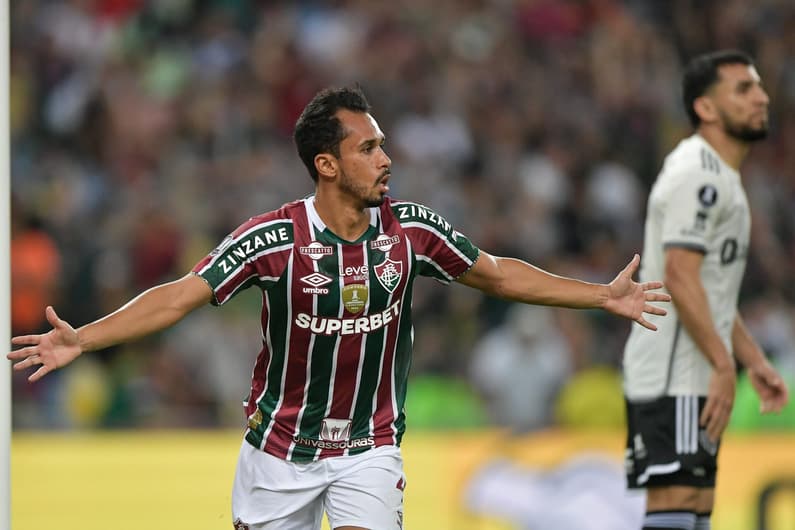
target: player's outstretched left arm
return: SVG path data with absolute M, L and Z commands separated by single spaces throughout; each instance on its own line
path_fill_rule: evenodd
M 65 366 L 85 352 L 96 350 L 144 336 L 171 326 L 193 310 L 208 303 L 212 298 L 212 290 L 204 280 L 191 273 L 175 281 L 163 284 L 149 289 L 112 313 L 77 329 L 59 317 L 50 305 L 45 310 L 46 317 L 53 329 L 43 334 L 12 337 L 12 345 L 24 347 L 9 352 L 6 357 L 15 362 L 14 370 L 36 369 L 28 378 L 32 382 L 40 379 L 48 373 Z
M 480 290 L 492 296 L 524 303 L 586 309 L 591 308 L 600 308 L 612 313 L 635 321 L 651 330 L 657 330 L 656 326 L 645 319 L 645 314 L 666 315 L 666 310 L 649 302 L 670 302 L 671 296 L 659 291 L 664 285 L 659 281 L 637 283 L 632 278 L 640 263 L 640 257 L 636 254 L 627 266 L 608 284 L 596 284 L 552 274 L 521 260 L 494 256 L 482 252 L 470 271 L 457 280 L 461 283 Z
M 24 370 L 39 366 L 29 377 L 30 382 L 38 380 L 52 370 L 65 366 L 81 355 L 82 351 L 77 331 L 67 322 L 59 317 L 52 306 L 47 306 L 45 310 L 45 316 L 52 328 L 49 332 L 37 335 L 25 335 L 12 338 L 12 345 L 24 345 L 25 347 L 9 353 L 7 357 L 12 360 L 20 360 L 14 366 L 14 370 Z

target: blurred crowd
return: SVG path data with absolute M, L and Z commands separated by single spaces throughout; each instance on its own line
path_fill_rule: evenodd
M 754 215 L 753 241 L 741 302 L 750 329 L 783 371 L 795 378 L 795 34 L 795 4 L 790 0 L 408 0 L 377 2 L 366 0 L 16 0 L 11 3 L 12 271 L 12 331 L 14 335 L 47 330 L 43 307 L 52 303 L 61 317 L 78 326 L 117 308 L 145 288 L 182 276 L 241 221 L 312 192 L 313 186 L 291 143 L 292 126 L 304 104 L 323 86 L 360 83 L 371 102 L 393 161 L 392 195 L 428 204 L 489 253 L 517 256 L 553 272 L 607 283 L 641 247 L 646 194 L 667 152 L 690 131 L 680 100 L 679 79 L 683 63 L 694 54 L 731 46 L 753 54 L 771 100 L 771 136 L 755 146 L 743 172 Z M 242 426 L 241 403 L 260 342 L 258 293 L 245 293 L 222 309 L 203 308 L 167 332 L 91 355 L 31 386 L 14 374 L 14 428 Z M 466 383 L 485 421 L 528 431 L 563 421 L 560 410 L 585 419 L 594 413 L 557 405 L 578 376 L 607 369 L 606 383 L 620 401 L 620 358 L 629 323 L 598 312 L 516 308 L 460 286 L 443 287 L 423 278 L 416 289 L 414 377 Z

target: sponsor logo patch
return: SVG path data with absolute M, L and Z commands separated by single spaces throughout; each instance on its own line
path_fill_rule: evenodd
M 400 237 L 396 235 L 392 236 L 389 236 L 385 234 L 380 234 L 376 239 L 370 242 L 370 248 L 373 249 L 379 250 L 383 252 L 387 252 L 400 242 Z
M 701 204 L 706 207 L 710 207 L 716 203 L 718 196 L 718 192 L 715 186 L 709 184 L 703 186 L 699 188 L 698 193 L 698 199 Z
M 342 292 L 342 298 L 343 304 L 347 311 L 353 314 L 357 314 L 363 311 L 368 299 L 369 291 L 367 286 L 363 284 L 350 284 L 343 287 Z
M 329 294 L 329 288 L 321 287 L 333 281 L 333 279 L 317 272 L 300 278 L 300 281 L 310 286 L 302 288 L 302 292 L 306 294 L 317 294 L 322 295 Z
M 367 281 L 369 272 L 369 269 L 367 265 L 361 265 L 359 266 L 339 266 L 339 272 L 340 276 L 346 277 L 350 277 L 354 281 Z
M 318 260 L 326 256 L 333 254 L 333 247 L 324 245 L 321 243 L 316 241 L 312 241 L 308 246 L 299 247 L 300 254 L 305 255 L 309 257 L 314 260 Z
M 340 419 L 326 418 L 322 420 L 320 435 L 321 440 L 336 442 L 350 439 L 352 421 L 348 419 Z
M 316 272 L 309 275 L 303 277 L 299 280 L 311 286 L 315 287 L 319 287 L 327 284 L 333 281 L 332 278 L 326 276 L 322 274 Z
M 237 518 L 233 521 L 234 529 L 237 530 L 250 530 L 249 525 L 245 523 L 244 523 L 238 518 Z
M 262 424 L 263 416 L 261 410 L 257 409 L 250 417 L 249 415 L 248 423 L 248 427 L 252 429 L 256 429 Z
M 370 436 L 366 437 L 340 441 L 331 441 L 308 438 L 300 436 L 293 436 L 293 442 L 301 446 L 317 449 L 351 449 L 363 447 L 375 447 L 375 442 L 374 437 Z
M 350 335 L 374 332 L 388 325 L 400 315 L 400 300 L 398 300 L 383 311 L 374 313 L 364 316 L 349 318 L 335 318 L 316 316 L 305 313 L 299 313 L 293 322 L 299 329 L 307 329 L 316 334 L 331 335 L 337 333 L 341 335 Z

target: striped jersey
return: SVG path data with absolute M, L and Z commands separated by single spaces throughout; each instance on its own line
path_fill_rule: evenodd
M 277 457 L 294 461 L 307 461 L 347 454 L 356 454 L 381 445 L 399 445 L 405 428 L 404 406 L 413 340 L 411 314 L 413 281 L 417 275 L 429 276 L 447 284 L 470 269 L 480 251 L 438 214 L 419 204 L 386 198 L 382 206 L 370 209 L 370 228 L 356 241 L 343 241 L 327 228 L 315 210 L 313 196 L 252 218 L 240 226 L 192 269 L 213 288 L 213 305 L 221 305 L 247 287 L 256 286 L 262 290 L 262 346 L 253 370 L 250 394 L 244 404 L 248 422 L 245 438 L 250 444 Z
M 664 250 L 670 247 L 689 248 L 705 254 L 699 275 L 707 296 L 712 319 L 727 349 L 731 352 L 731 334 L 737 311 L 737 303 L 749 247 L 751 219 L 748 202 L 739 173 L 724 162 L 713 148 L 697 133 L 682 141 L 666 158 L 662 169 L 652 188 L 648 201 L 640 281 L 664 278 Z M 672 303 L 665 318 L 649 314 L 648 320 L 658 325 L 660 331 L 652 332 L 641 326 L 633 326 L 624 353 L 625 392 L 629 399 L 641 399 L 669 395 L 706 395 L 713 368 L 679 321 L 676 308 Z

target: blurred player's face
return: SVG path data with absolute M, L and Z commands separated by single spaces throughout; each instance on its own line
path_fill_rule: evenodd
M 356 200 L 360 201 L 362 207 L 374 207 L 383 203 L 384 197 L 389 190 L 387 183 L 390 176 L 391 160 L 383 149 L 385 136 L 371 114 L 340 110 L 337 115 L 347 133 L 340 146 L 338 186 L 341 191 Z
M 727 64 L 719 68 L 719 80 L 707 95 L 715 103 L 717 118 L 728 135 L 740 141 L 749 142 L 755 141 L 766 137 L 768 130 L 768 109 L 769 99 L 767 94 L 761 85 L 760 77 L 754 66 L 741 64 Z

